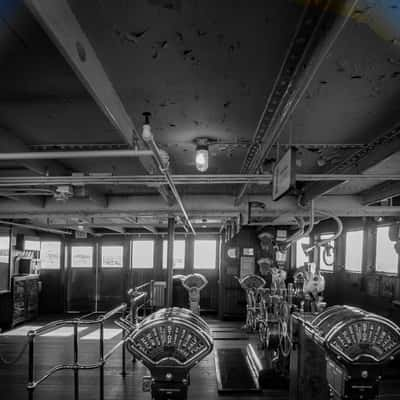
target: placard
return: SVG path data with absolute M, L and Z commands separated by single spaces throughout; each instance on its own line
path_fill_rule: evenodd
M 273 184 L 272 199 L 275 201 L 282 197 L 296 182 L 296 170 L 295 168 L 296 152 L 294 148 L 289 148 L 276 165 L 273 172 Z
M 78 239 L 87 239 L 87 235 L 88 236 L 86 231 L 84 231 L 76 230 L 75 233 L 75 238 Z
M 240 278 L 241 278 L 247 275 L 256 273 L 255 272 L 255 258 L 252 256 L 242 256 L 240 259 Z

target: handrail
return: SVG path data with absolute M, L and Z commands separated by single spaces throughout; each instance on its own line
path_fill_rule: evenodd
M 88 317 L 99 313 L 91 313 L 79 318 L 72 320 L 62 320 L 53 322 L 46 325 L 35 330 L 31 330 L 27 333 L 29 349 L 28 382 L 27 387 L 29 400 L 33 400 L 34 390 L 43 382 L 55 373 L 61 370 L 74 370 L 74 399 L 79 400 L 79 370 L 95 369 L 100 368 L 100 399 L 104 400 L 104 367 L 106 362 L 118 348 L 122 346 L 122 376 L 126 375 L 125 363 L 126 355 L 124 344 L 126 340 L 125 330 L 123 327 L 123 338 L 110 350 L 104 355 L 104 323 L 116 314 L 125 312 L 127 308 L 127 304 L 122 304 L 94 320 L 87 320 Z M 48 370 L 39 378 L 35 380 L 34 367 L 34 346 L 36 337 L 52 331 L 57 328 L 72 325 L 74 329 L 73 338 L 73 350 L 74 360 L 72 364 L 58 364 Z M 78 328 L 80 324 L 91 325 L 99 324 L 100 328 L 99 351 L 99 362 L 90 364 L 81 364 L 79 361 L 79 332 Z
M 154 280 L 150 280 L 149 282 L 144 283 L 140 285 L 130 289 L 128 292 L 128 294 L 132 293 L 133 292 L 141 292 L 148 288 L 150 289 L 153 285 L 154 287 Z

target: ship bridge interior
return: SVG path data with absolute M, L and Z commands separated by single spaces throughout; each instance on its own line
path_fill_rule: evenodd
M 399 0 L 0 0 L 0 185 L 0 389 L 14 399 L 51 398 L 54 394 L 63 399 L 164 399 L 241 398 L 293 400 L 323 399 L 399 399 L 400 307 L 400 6 Z

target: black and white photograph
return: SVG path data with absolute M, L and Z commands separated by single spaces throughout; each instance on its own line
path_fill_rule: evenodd
M 400 400 L 400 0 L 0 0 L 0 400 Z

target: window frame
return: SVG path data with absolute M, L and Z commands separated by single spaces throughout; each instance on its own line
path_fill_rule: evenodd
M 323 258 L 322 256 L 323 252 L 322 251 L 322 247 L 319 247 L 318 252 L 320 271 L 324 272 L 333 273 L 335 269 L 336 255 L 336 240 L 330 240 L 333 241 L 333 254 L 334 258 L 333 260 L 333 264 L 329 269 L 322 267 Z M 320 241 L 328 239 L 330 237 L 334 236 L 334 233 L 330 232 L 319 233 L 318 237 Z
M 308 243 L 309 245 L 311 244 L 311 240 L 310 236 L 305 236 L 295 241 L 295 261 L 296 269 L 300 268 L 304 266 L 304 263 L 301 265 L 299 265 L 298 249 L 298 245 L 302 239 L 308 239 Z M 304 257 L 309 259 L 304 262 L 311 263 L 310 262 L 310 253 L 309 255 Z M 300 246 L 301 251 L 303 251 L 301 247 Z
M 24 251 L 39 251 L 40 253 L 41 248 L 41 244 L 42 240 L 39 237 L 37 238 L 38 239 L 30 237 L 32 238 L 27 237 L 29 238 L 25 238 L 24 241 L 23 245 Z M 34 248 L 28 248 L 26 244 L 29 242 L 32 243 L 38 243 L 38 248 L 32 249 Z
M 130 266 L 132 270 L 154 270 L 155 264 L 155 240 L 153 239 L 132 239 L 130 242 Z M 152 260 L 152 266 L 139 267 L 134 265 L 134 243 L 138 243 L 136 242 L 151 242 L 152 244 L 152 251 L 153 255 Z
M 71 253 L 70 260 L 70 265 L 71 269 L 79 269 L 81 270 L 86 269 L 90 269 L 94 268 L 95 264 L 95 253 L 94 255 L 95 250 L 95 246 L 90 244 L 84 244 L 78 245 L 73 243 L 70 247 L 70 255 Z M 73 263 L 74 257 L 73 250 L 76 248 L 89 248 L 92 250 L 91 253 L 91 266 L 74 266 Z
M 218 255 L 218 240 L 213 238 L 202 238 L 200 239 L 194 239 L 193 242 L 193 271 L 216 271 L 217 269 Z M 214 265 L 212 268 L 196 267 L 196 242 L 214 242 L 215 246 L 215 252 Z
M 393 276 L 398 276 L 399 272 L 400 256 L 396 253 L 395 249 L 394 251 L 397 256 L 397 261 L 396 270 L 397 271 L 393 272 L 378 270 L 377 267 L 378 245 L 378 229 L 381 228 L 386 228 L 390 229 L 391 224 L 383 224 L 385 225 L 380 225 L 376 226 L 375 235 L 375 248 L 374 261 L 374 265 L 375 273 L 382 275 Z M 390 243 L 389 238 L 387 239 Z M 394 242 L 391 242 L 392 243 L 394 244 Z
M 358 229 L 353 229 L 346 231 L 345 236 L 344 245 L 345 249 L 344 254 L 344 268 L 346 272 L 361 274 L 363 273 L 364 259 L 364 244 L 366 236 L 366 233 L 364 228 L 356 228 Z M 347 263 L 347 253 L 348 249 L 347 242 L 347 238 L 349 233 L 354 233 L 356 232 L 361 232 L 362 234 L 361 249 L 361 255 L 360 266 L 359 270 L 353 269 L 349 269 Z
M 123 244 L 106 244 L 102 243 L 100 247 L 100 267 L 101 269 L 110 270 L 117 269 L 115 270 L 120 270 L 124 268 L 124 248 Z M 121 264 L 119 265 L 115 265 L 107 266 L 104 265 L 103 256 L 104 256 L 103 249 L 106 248 L 119 248 L 121 251 L 120 256 L 121 254 Z
M 59 240 L 41 240 L 40 243 L 40 261 L 41 259 L 40 266 L 40 270 L 53 271 L 60 271 L 62 267 L 62 242 Z M 51 267 L 52 268 L 47 267 L 43 267 L 42 262 L 43 253 L 42 248 L 43 243 L 58 243 L 59 245 L 59 250 L 58 248 L 59 253 L 58 258 L 58 262 L 59 264 L 57 268 Z
M 0 233 L 0 237 L 2 237 L 7 238 L 8 242 L 7 253 L 7 261 L 0 261 L 1 263 L 10 265 L 10 251 L 11 241 L 10 234 L 6 234 Z
M 161 262 L 161 268 L 164 272 L 165 271 L 167 270 L 168 240 L 168 239 L 163 239 L 161 244 L 162 248 L 161 255 L 162 259 Z M 173 266 L 173 270 L 176 271 L 183 271 L 186 269 L 187 261 L 186 254 L 187 248 L 187 244 L 186 239 L 179 238 L 175 238 L 174 241 L 174 258 L 175 256 L 175 242 L 183 242 L 184 246 L 184 250 L 183 252 L 184 256 L 183 263 L 183 267 L 177 267 Z

